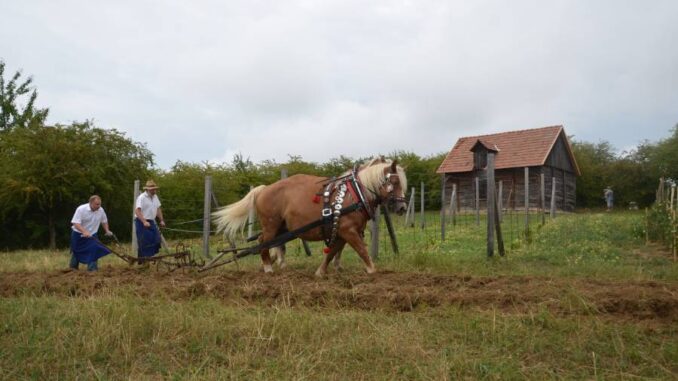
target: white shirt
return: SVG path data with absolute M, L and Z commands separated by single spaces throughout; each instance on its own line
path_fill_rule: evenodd
M 157 211 L 161 204 L 157 195 L 150 196 L 147 192 L 143 192 L 137 197 L 135 209 L 140 207 L 142 215 L 145 219 L 150 220 L 155 220 L 157 215 Z
M 78 223 L 84 228 L 92 234 L 96 234 L 99 229 L 101 223 L 108 223 L 107 216 L 102 206 L 94 212 L 88 203 L 79 206 L 76 210 L 71 221 L 72 224 Z M 73 225 L 72 230 L 78 232 L 80 232 Z

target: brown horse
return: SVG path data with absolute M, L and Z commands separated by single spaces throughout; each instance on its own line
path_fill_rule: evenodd
M 381 203 L 385 202 L 392 210 L 401 215 L 406 209 L 404 192 L 407 188 L 407 182 L 404 170 L 393 161 L 381 159 L 374 159 L 360 166 L 357 173 L 348 171 L 337 180 L 302 174 L 292 176 L 267 186 L 262 185 L 253 189 L 241 200 L 225 207 L 214 213 L 217 229 L 232 237 L 246 225 L 249 212 L 253 207 L 263 229 L 258 242 L 267 242 L 288 231 L 296 230 L 327 216 L 327 224 L 311 229 L 300 234 L 299 238 L 309 241 L 325 240 L 329 250 L 315 274 L 319 276 L 326 274 L 328 263 L 337 255 L 336 267 L 341 252 L 347 242 L 357 252 L 364 262 L 367 273 L 375 273 L 376 269 L 369 255 L 363 239 L 367 222 Z M 269 249 L 261 249 L 261 255 L 264 271 L 268 273 L 273 271 Z M 280 267 L 284 267 L 284 245 L 270 249 L 277 252 L 277 260 Z M 344 213 L 339 215 L 338 211 L 343 208 Z

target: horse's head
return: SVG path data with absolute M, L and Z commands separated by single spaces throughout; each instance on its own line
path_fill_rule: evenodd
M 407 188 L 407 182 L 404 171 L 401 167 L 397 165 L 397 161 L 393 161 L 389 167 L 383 168 L 385 180 L 384 184 L 380 188 L 381 198 L 385 201 L 387 206 L 391 211 L 401 215 L 407 211 L 407 205 L 405 197 L 405 191 Z
M 360 168 L 359 177 L 370 193 L 370 198 L 376 198 L 380 202 L 384 202 L 391 211 L 400 215 L 406 211 L 407 207 L 405 196 L 405 192 L 407 189 L 407 180 L 403 168 L 397 165 L 397 161 L 392 161 L 381 158 L 379 159 L 374 159 Z

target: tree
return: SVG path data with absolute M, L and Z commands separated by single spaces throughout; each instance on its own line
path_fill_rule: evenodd
M 609 142 L 603 141 L 596 144 L 586 142 L 572 141 L 573 152 L 582 175 L 577 181 L 576 196 L 578 207 L 602 207 L 603 189 L 608 185 L 615 186 L 610 182 L 613 178 L 611 165 L 616 159 L 614 151 Z
M 24 127 L 42 125 L 46 119 L 48 113 L 48 109 L 35 109 L 35 103 L 37 96 L 37 90 L 31 87 L 32 76 L 22 81 L 20 80 L 21 72 L 17 71 L 9 81 L 5 81 L 4 75 L 5 67 L 4 61 L 0 60 L 0 133 L 16 127 Z M 29 96 L 22 109 L 19 104 L 23 101 L 20 99 L 27 95 Z
M 76 206 L 86 201 L 91 194 L 99 194 L 103 199 L 107 213 L 115 223 L 115 216 L 120 216 L 119 222 L 128 222 L 133 198 L 127 191 L 134 179 L 145 175 L 152 164 L 152 154 L 144 145 L 131 141 L 118 131 L 96 128 L 89 122 L 63 126 L 46 127 L 29 125 L 23 128 L 13 128 L 4 132 L 0 141 L 0 217 L 24 221 L 24 226 L 31 222 L 35 226 L 47 226 L 46 231 L 37 230 L 40 241 L 48 241 L 50 248 L 56 248 L 58 232 L 66 233 L 72 212 Z M 25 233 L 17 229 L 11 237 L 26 237 Z M 8 247 L 11 242 L 0 242 Z

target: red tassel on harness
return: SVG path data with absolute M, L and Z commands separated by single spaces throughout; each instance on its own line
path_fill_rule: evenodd
M 325 247 L 323 250 L 324 255 L 325 254 L 328 254 L 329 253 L 331 249 L 329 247 Z
M 312 200 L 312 202 L 317 204 L 318 203 L 320 202 L 320 196 L 316 194 L 316 196 L 315 194 Z

